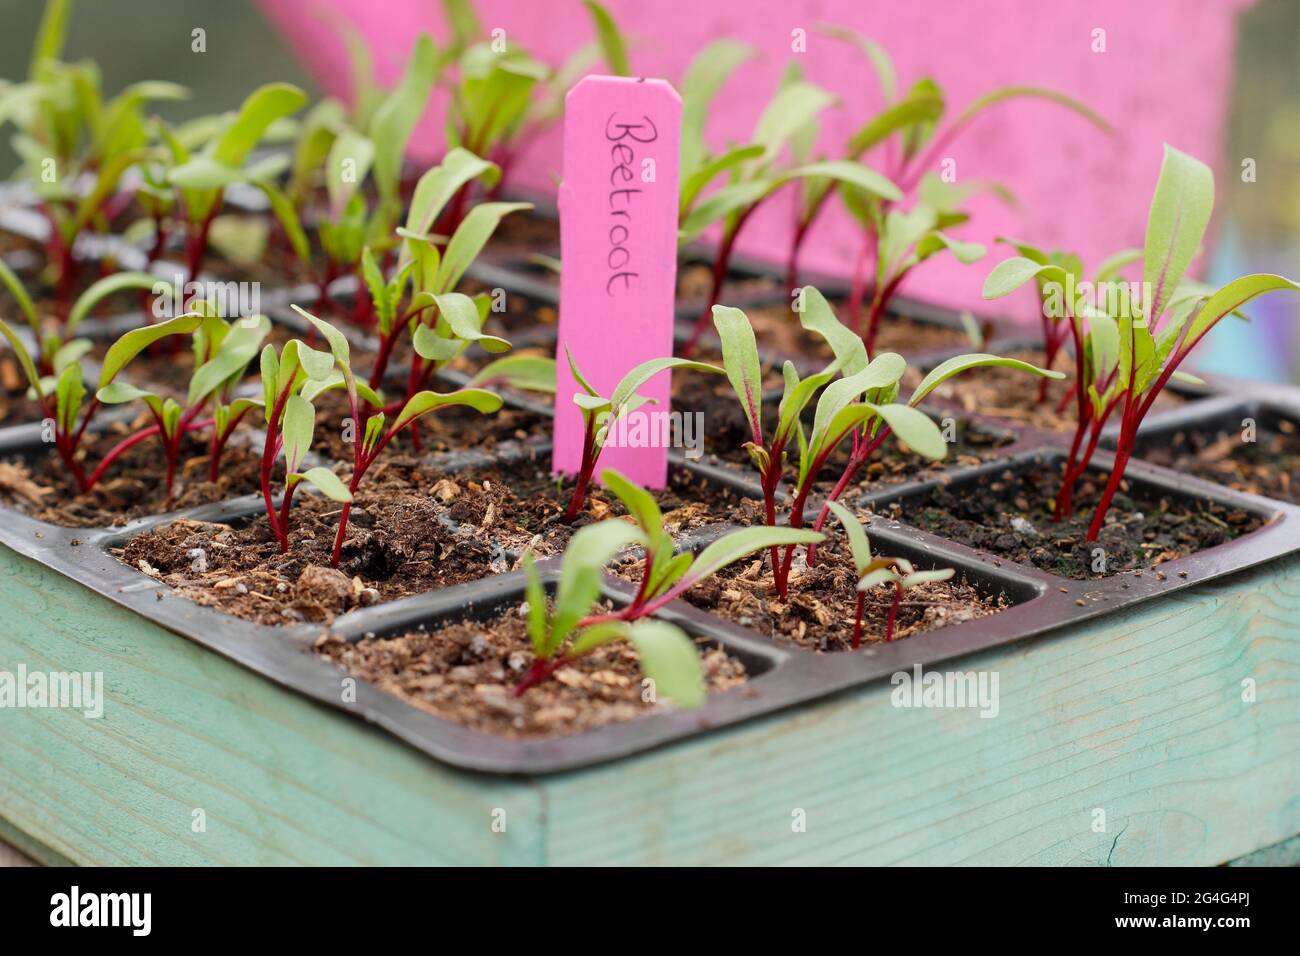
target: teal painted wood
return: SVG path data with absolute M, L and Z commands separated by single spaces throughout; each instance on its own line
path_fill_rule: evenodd
M 880 684 L 610 765 L 527 781 L 450 770 L 354 719 L 303 699 L 102 599 L 47 569 L 0 547 L 0 669 L 103 670 L 109 699 L 100 721 L 60 710 L 0 711 L 0 817 L 51 851 L 79 863 L 886 863 L 1211 864 L 1229 861 L 1300 834 L 1300 608 L 1300 557 L 1189 590 L 1128 613 L 962 660 L 953 666 L 998 674 L 1001 712 L 989 720 L 970 710 L 902 709 L 890 705 L 891 686 Z M 207 833 L 191 832 L 193 809 L 207 811 Z M 493 832 L 493 810 L 505 810 L 506 832 Z M 1245 679 L 1255 681 L 1255 702 L 1242 701 Z
M 19 662 L 38 670 L 103 671 L 107 698 L 103 718 L 87 719 L 78 712 L 54 709 L 0 710 L 0 815 L 35 841 L 73 862 L 107 864 L 531 863 L 541 859 L 540 797 L 529 784 L 453 772 L 359 721 L 303 699 L 184 639 L 179 638 L 27 559 L 0 547 L 0 670 L 14 670 Z M 492 809 L 509 805 L 506 833 L 492 832 Z M 206 815 L 206 832 L 192 832 L 195 809 Z

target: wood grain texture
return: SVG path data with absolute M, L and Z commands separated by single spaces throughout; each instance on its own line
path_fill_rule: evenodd
M 987 720 L 973 710 L 896 709 L 885 683 L 603 767 L 530 781 L 463 773 L 440 765 L 358 721 L 306 701 L 0 547 L 0 667 L 104 671 L 108 701 L 99 721 L 63 710 L 0 710 L 0 816 L 42 845 L 78 863 L 641 863 L 1210 864 L 1232 860 L 1300 834 L 1300 567 L 1300 558 L 1185 591 L 1133 612 L 959 661 L 960 668 L 998 673 L 1001 713 Z M 192 809 L 206 810 L 207 833 L 191 832 Z M 492 809 L 506 810 L 506 833 L 491 831 Z M 1242 701 L 1242 680 L 1255 680 L 1255 703 Z M 807 832 L 792 832 L 795 810 L 806 813 Z M 1095 809 L 1105 810 L 1105 832 L 1093 831 Z
M 14 670 L 20 661 L 30 669 L 104 672 L 106 699 L 104 717 L 89 720 L 74 710 L 0 709 L 0 816 L 68 860 L 85 864 L 214 864 L 523 863 L 539 859 L 539 796 L 526 783 L 455 773 L 357 720 L 314 704 L 126 611 L 39 565 L 0 547 L 0 670 Z M 492 832 L 492 809 L 509 805 L 506 833 Z M 193 810 L 206 814 L 206 832 L 192 832 Z

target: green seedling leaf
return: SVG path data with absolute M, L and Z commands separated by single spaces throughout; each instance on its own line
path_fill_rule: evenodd
M 891 428 L 895 436 L 917 453 L 933 460 L 940 460 L 946 457 L 947 445 L 938 427 L 930 417 L 910 405 L 893 404 L 874 406 L 875 411 Z
M 614 469 L 604 469 L 600 475 L 601 483 L 620 500 L 641 528 L 647 542 L 652 542 L 664 535 L 662 514 L 652 495 Z
M 340 366 L 346 367 L 350 366 L 350 350 L 347 338 L 333 325 L 317 317 L 293 303 L 294 311 L 311 323 L 322 335 L 329 345 L 333 361 L 338 362 Z M 312 377 L 321 377 L 314 374 Z M 307 364 L 304 357 L 303 362 Z M 300 347 L 300 352 L 304 347 Z
M 729 565 L 754 553 L 773 547 L 818 544 L 824 540 L 823 534 L 809 530 L 763 526 L 754 526 L 729 533 L 715 541 L 703 550 L 674 590 L 683 591 L 706 579 Z
M 1143 314 L 1152 323 L 1158 319 L 1200 247 L 1214 205 L 1214 179 L 1209 167 L 1185 153 L 1166 145 L 1160 174 L 1149 213 L 1143 259 L 1145 286 L 1152 290 L 1153 302 L 1142 302 Z
M 425 235 L 431 231 L 446 205 L 461 188 L 476 179 L 481 179 L 488 188 L 496 185 L 500 177 L 499 167 L 461 147 L 455 147 L 446 154 L 440 164 L 423 174 L 417 184 L 406 220 L 406 229 L 416 235 Z
M 124 404 L 139 400 L 145 403 L 160 419 L 163 413 L 163 399 L 156 394 L 142 389 L 125 382 L 114 382 L 97 390 L 96 397 L 99 402 L 106 405 Z
M 955 568 L 940 569 L 917 571 L 913 571 L 902 577 L 900 583 L 904 589 L 915 587 L 928 583 L 936 583 L 951 579 L 955 574 Z
M 290 395 L 285 406 L 281 429 L 286 467 L 286 473 L 296 473 L 311 446 L 314 432 L 315 410 L 312 404 L 298 395 Z
M 698 196 L 714 179 L 723 173 L 736 169 L 748 161 L 762 156 L 765 151 L 762 145 L 749 145 L 732 148 L 723 154 L 704 163 L 683 178 L 680 189 L 679 210 L 679 218 L 683 219 L 688 215 Z
M 345 130 L 335 138 L 326 161 L 326 183 L 331 213 L 337 218 L 360 187 L 369 171 L 376 153 L 376 146 L 369 138 L 353 130 Z
M 600 594 L 600 577 L 603 569 L 616 554 L 633 544 L 644 544 L 641 533 L 633 524 L 619 520 L 607 520 L 582 528 L 576 532 L 565 550 L 561 566 L 561 579 L 557 589 L 548 645 L 542 657 L 549 658 L 570 634 L 576 625 L 592 608 Z
M 211 157 L 216 163 L 239 169 L 273 122 L 297 111 L 307 102 L 306 94 L 295 86 L 285 83 L 269 83 L 255 90 L 245 99 L 233 121 L 212 144 Z
M 755 50 L 736 40 L 723 38 L 709 44 L 698 52 L 687 68 L 679 88 L 682 101 L 681 168 L 684 175 L 697 168 L 706 151 L 703 137 L 711 101 L 735 70 L 754 54 Z
M 764 147 L 764 153 L 759 162 L 767 164 L 775 160 L 796 133 L 823 110 L 835 102 L 835 97 L 824 89 L 803 81 L 796 81 L 783 86 L 768 105 L 759 119 L 752 137 L 753 142 Z
M 124 334 L 109 348 L 102 362 L 99 383 L 100 389 L 110 384 L 123 367 L 150 345 L 170 335 L 192 333 L 203 321 L 200 315 L 188 313 L 164 322 L 135 329 Z
M 481 387 L 499 382 L 518 389 L 554 394 L 556 390 L 556 364 L 554 359 L 542 356 L 518 355 L 498 359 L 483 367 L 467 384 L 471 387 Z
M 41 384 L 41 379 L 31 355 L 13 328 L 4 320 L 0 318 L 0 333 L 6 340 L 15 354 L 34 393 L 37 400 L 43 403 L 44 399 L 44 390 Z
M 67 434 L 73 431 L 84 398 L 85 390 L 82 373 L 79 365 L 73 364 L 65 369 L 58 377 L 55 387 L 57 424 L 61 432 Z
M 70 309 L 64 329 L 64 336 L 71 336 L 82 320 L 102 301 L 109 296 L 124 290 L 140 290 L 151 291 L 160 284 L 157 277 L 141 272 L 118 272 L 100 279 L 87 288 L 75 301 Z
M 241 376 L 248 365 L 257 354 L 262 342 L 270 331 L 270 321 L 264 314 L 237 321 L 221 342 L 215 355 L 197 369 L 191 379 L 187 397 L 187 405 L 192 405 L 208 396 L 234 377 Z
M 951 358 L 939 364 L 926 376 L 913 392 L 908 404 L 914 406 L 945 381 L 956 375 L 973 368 L 991 366 L 999 366 L 1013 368 L 1043 377 L 1054 379 L 1064 379 L 1064 373 L 1042 369 L 1027 362 L 1015 359 L 1001 357 L 986 353 L 972 353 Z
M 481 389 L 467 388 L 444 394 L 427 391 L 419 392 L 408 401 L 394 422 L 393 431 L 399 430 L 417 418 L 440 407 L 451 405 L 461 405 L 470 407 L 483 414 L 495 412 L 502 406 L 502 399 L 497 394 Z
M 624 77 L 632 75 L 625 42 L 614 20 L 606 8 L 593 0 L 584 0 L 585 5 L 591 16 L 595 27 L 600 48 L 607 67 L 612 74 Z
M 444 319 L 455 337 L 463 341 L 476 343 L 488 353 L 497 353 L 507 351 L 512 347 L 506 339 L 481 333 L 484 318 L 473 299 L 461 293 L 448 293 L 440 295 L 422 293 L 415 298 L 418 305 L 431 300 L 436 306 L 439 316 Z
M 842 324 L 835 315 L 830 305 L 819 290 L 811 286 L 805 286 L 800 291 L 799 300 L 800 308 L 799 317 L 802 327 L 819 335 L 827 342 L 837 360 L 837 364 L 846 376 L 856 375 L 868 365 L 868 355 L 860 337 Z
M 528 631 L 535 655 L 542 658 L 548 643 L 548 619 L 546 597 L 544 589 L 536 568 L 535 560 L 531 552 L 525 552 L 522 561 L 526 576 L 525 596 L 528 606 Z
M 1209 296 L 1188 328 L 1185 338 L 1186 348 L 1192 347 L 1221 319 L 1260 295 L 1273 291 L 1287 290 L 1300 291 L 1300 284 L 1279 275 L 1265 274 L 1255 274 L 1239 278 L 1228 283 Z
M 662 621 L 646 620 L 637 622 L 627 628 L 627 637 L 636 649 L 643 673 L 654 682 L 656 694 L 669 698 L 676 706 L 691 709 L 703 706 L 707 693 L 697 649 L 687 635 L 674 625 Z
M 856 517 L 842 504 L 836 501 L 828 501 L 827 505 L 844 528 L 857 574 L 860 578 L 867 570 L 872 561 L 871 550 L 866 532 Z
M 33 302 L 24 285 L 7 263 L 0 259 L 0 280 L 19 307 L 36 340 L 39 341 L 41 335 L 40 322 Z
M 353 501 L 353 496 L 337 475 L 326 467 L 318 466 L 301 473 L 294 472 L 287 477 L 291 480 L 304 480 L 315 486 L 325 497 L 338 502 L 347 503 Z
M 427 34 L 421 34 L 417 39 L 401 79 L 396 87 L 374 112 L 370 133 L 375 146 L 374 167 L 375 185 L 383 202 L 390 204 L 397 202 L 401 163 L 411 133 L 423 113 L 438 72 L 438 56 L 432 40 Z
M 721 341 L 725 373 L 741 405 L 750 427 L 754 442 L 762 443 L 762 386 L 760 366 L 755 337 L 750 321 L 742 310 L 716 304 L 713 308 L 713 321 Z

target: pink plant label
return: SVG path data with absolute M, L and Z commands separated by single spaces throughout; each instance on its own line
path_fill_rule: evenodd
M 567 93 L 564 132 L 563 179 L 559 191 L 561 266 L 553 472 L 572 475 L 580 469 L 584 430 L 581 412 L 571 399 L 579 387 L 568 366 L 565 349 L 569 349 L 582 373 L 599 393 L 607 398 L 626 373 L 642 362 L 672 355 L 677 249 L 681 99 L 667 81 L 589 75 Z M 662 372 L 637 392 L 657 402 L 633 411 L 607 439 L 596 470 L 612 466 L 646 487 L 663 488 L 667 478 L 666 416 L 670 409 L 670 372 Z

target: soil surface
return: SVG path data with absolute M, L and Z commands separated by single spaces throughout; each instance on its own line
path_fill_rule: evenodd
M 1041 377 L 1007 367 L 988 367 L 976 369 L 958 376 L 941 385 L 932 393 L 935 398 L 950 402 L 969 412 L 976 412 L 1049 431 L 1072 433 L 1077 423 L 1073 391 L 1074 373 L 1072 357 L 1063 353 L 1057 356 L 1053 370 L 1066 372 L 1066 379 L 1047 381 L 1045 402 L 1038 402 Z M 1183 396 L 1164 388 L 1153 405 L 1152 412 L 1176 407 L 1184 402 Z M 1008 352 L 1005 357 L 1016 358 L 1045 368 L 1045 354 L 1042 350 L 1029 349 Z M 1111 423 L 1118 423 L 1120 416 L 1118 408 L 1111 418 Z
M 1276 430 L 1257 429 L 1254 442 L 1244 441 L 1242 429 L 1225 429 L 1215 432 L 1183 430 L 1174 433 L 1167 444 L 1138 449 L 1138 458 L 1228 486 L 1237 490 L 1300 504 L 1300 430 L 1295 422 L 1283 419 L 1278 421 Z
M 260 623 L 281 624 L 330 619 L 351 609 L 445 587 L 517 568 L 524 551 L 547 556 L 562 551 L 574 531 L 594 520 L 623 515 L 622 505 L 597 487 L 572 527 L 559 524 L 571 487 L 559 489 L 549 473 L 549 456 L 497 462 L 456 472 L 406 456 L 396 455 L 376 461 L 360 486 L 344 540 L 339 573 L 328 568 L 341 506 L 309 493 L 297 496 L 290 524 L 290 551 L 282 555 L 261 511 L 248 520 L 226 524 L 179 521 L 134 537 L 120 555 L 123 561 L 159 578 L 191 599 Z M 657 493 L 667 529 L 676 533 L 722 520 L 751 520 L 758 509 L 731 493 L 705 485 L 685 471 L 673 469 L 669 488 Z M 195 548 L 205 552 L 201 570 L 192 566 Z
M 1087 528 L 1108 476 L 1105 472 L 1089 471 L 1076 486 L 1074 516 L 1055 523 L 1050 511 L 1060 484 L 1060 466 L 1037 465 L 1020 475 L 1007 470 L 956 485 L 937 487 L 917 503 L 893 504 L 888 509 L 893 516 L 916 527 L 984 551 L 1061 576 L 1082 580 L 1134 570 L 1138 572 L 1237 538 L 1262 526 L 1262 520 L 1246 512 L 1206 500 L 1186 500 L 1125 480 L 1116 494 L 1097 542 L 1085 541 Z M 1094 548 L 1104 549 L 1105 570 L 1094 570 Z
M 855 615 L 857 574 L 839 533 L 831 532 L 829 544 L 818 549 L 816 565 L 810 569 L 798 555 L 791 577 L 787 601 L 778 600 L 767 559 L 758 557 L 735 564 L 688 591 L 684 597 L 690 603 L 778 641 L 785 640 L 809 650 L 829 652 L 851 650 Z M 926 584 L 907 590 L 899 607 L 893 639 L 904 639 L 949 625 L 993 614 L 1009 605 L 1003 595 L 982 595 L 959 574 L 948 581 Z M 862 644 L 884 642 L 893 586 L 880 586 L 867 593 L 864 606 Z
M 466 406 L 446 406 L 424 416 L 418 422 L 421 453 L 448 453 L 471 450 L 486 453 L 518 452 L 528 445 L 535 446 L 550 440 L 550 422 L 539 415 L 505 406 L 491 414 L 481 414 Z M 353 444 L 344 441 L 344 422 L 352 416 L 346 392 L 332 389 L 316 397 L 316 451 L 331 461 L 351 463 L 354 452 Z M 411 429 L 407 427 L 391 441 L 383 454 L 415 452 Z M 396 418 L 395 414 L 387 417 L 389 424 Z M 436 382 L 432 388 L 443 390 Z M 356 431 L 364 428 L 364 420 Z
M 481 731 L 511 737 L 555 736 L 580 732 L 652 713 L 659 705 L 642 700 L 642 675 L 634 648 L 627 641 L 608 644 L 556 672 L 555 676 L 516 698 L 513 688 L 534 659 L 522 607 L 515 605 L 487 620 L 459 622 L 389 638 L 366 637 L 353 644 L 333 635 L 325 635 L 316 644 L 317 653 L 353 674 L 423 710 Z M 744 665 L 711 641 L 697 640 L 708 690 L 716 693 L 746 684 Z
M 223 453 L 219 480 L 208 482 L 209 449 L 205 434 L 186 436 L 179 456 L 173 499 L 167 500 L 162 448 L 158 438 L 147 438 L 124 453 L 89 493 L 79 495 L 60 458 L 52 451 L 39 450 L 30 462 L 16 457 L 0 462 L 0 498 L 40 520 L 65 527 L 105 527 L 119 525 L 139 517 L 221 501 L 231 497 L 254 493 L 259 489 L 260 453 L 243 445 L 242 431 L 235 434 Z M 78 455 L 88 475 L 113 447 L 136 428 L 116 423 L 101 434 L 87 436 Z M 134 421 L 134 427 L 147 426 L 152 421 L 141 418 Z

